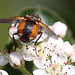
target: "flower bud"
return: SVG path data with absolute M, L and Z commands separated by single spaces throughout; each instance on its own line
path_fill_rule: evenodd
M 74 63 L 75 63 L 75 54 L 72 54 L 70 58 L 71 62 Z
M 70 57 L 71 63 L 74 63 L 75 65 L 75 44 L 71 47 L 73 47 L 73 52 Z
M 22 57 L 19 53 L 13 52 L 9 54 L 9 61 L 10 65 L 16 68 L 17 67 L 21 67 L 24 63 L 24 61 Z
M 0 70 L 0 75 L 7 75 L 9 74 L 5 71 L 3 70 Z
M 4 66 L 5 65 L 8 63 L 8 58 L 7 60 L 4 56 L 0 56 L 0 66 Z
M 67 41 L 65 42 L 64 43 L 62 49 L 62 50 L 67 56 L 67 57 L 71 56 L 71 55 L 73 52 L 73 48 L 71 44 Z
M 53 27 L 53 31 L 59 36 L 62 38 L 64 38 L 66 34 L 67 28 L 67 26 L 63 23 L 59 22 L 55 22 L 57 23 L 54 23 Z

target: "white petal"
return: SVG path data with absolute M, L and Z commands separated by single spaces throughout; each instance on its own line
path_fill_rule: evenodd
M 5 65 L 8 63 L 8 58 L 7 60 L 4 56 L 0 56 L 0 66 L 4 66 Z
M 54 52 L 51 59 L 53 64 L 58 64 L 63 66 L 63 65 L 67 63 L 67 57 L 64 53 L 59 50 L 58 50 L 54 51 Z
M 9 28 L 9 34 L 11 38 L 13 38 L 13 34 L 16 33 L 17 33 L 17 27 L 13 26 L 14 27 Z M 17 39 L 20 37 L 18 35 L 14 35 L 14 38 Z
M 70 57 L 71 62 L 74 63 L 75 63 L 75 53 L 72 53 Z
M 64 42 L 62 49 L 62 50 L 68 57 L 72 55 L 71 54 L 73 53 L 73 48 L 70 44 L 69 42 Z
M 33 71 L 33 75 L 46 75 L 47 74 L 45 70 L 39 69 Z
M 29 47 L 23 46 L 23 51 L 22 55 L 24 59 L 24 60 L 28 61 L 32 61 L 36 55 L 34 48 L 35 49 L 33 46 L 29 46 L 29 45 L 27 46 Z
M 69 65 L 65 65 L 67 66 L 63 67 L 62 73 L 64 74 L 62 75 L 75 75 L 75 66 Z
M 36 67 L 39 68 L 43 69 L 47 67 L 45 66 L 49 66 L 50 60 L 47 59 L 43 57 L 35 57 L 35 59 L 33 61 Z
M 73 52 L 75 52 L 75 44 L 71 45 L 73 46 Z
M 22 57 L 19 53 L 13 52 L 9 54 L 9 62 L 11 66 L 18 67 L 22 65 L 23 63 L 24 65 L 24 61 Z
M 35 58 L 31 55 L 22 55 L 24 59 L 24 60 L 29 61 L 35 60 L 33 59 Z
M 48 43 L 48 47 L 51 47 L 52 45 L 53 50 L 56 50 L 61 49 L 61 48 L 63 44 L 63 40 L 60 38 L 57 39 L 59 40 L 52 39 L 54 38 L 49 38 Z
M 67 26 L 63 23 L 59 22 L 55 22 L 57 23 L 54 23 L 53 27 L 53 31 L 62 38 L 64 38 L 66 34 L 67 28 Z
M 75 44 L 71 46 L 73 47 L 73 53 L 71 54 L 70 59 L 72 63 L 75 63 Z
M 37 57 L 34 59 L 34 63 L 36 67 L 40 68 L 44 68 L 43 62 L 47 62 L 45 61 L 47 60 L 41 57 Z
M 0 70 L 0 75 L 7 75 L 9 74 L 5 71 L 3 70 Z

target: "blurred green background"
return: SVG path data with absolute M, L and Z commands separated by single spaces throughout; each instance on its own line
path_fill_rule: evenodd
M 68 27 L 69 26 L 73 33 L 74 38 L 75 36 L 75 24 L 74 26 L 75 20 L 75 0 L 0 0 L 0 18 L 10 17 L 14 16 L 12 17 L 17 16 L 18 16 L 19 12 L 21 12 L 21 10 L 29 7 L 38 7 L 36 6 L 41 5 L 45 7 L 53 10 L 59 14 L 63 19 L 64 17 L 64 19 L 67 23 Z M 0 24 L 0 48 L 4 48 L 4 46 L 7 41 L 8 34 L 7 31 L 8 33 L 8 28 L 11 26 L 7 24 L 7 25 Z

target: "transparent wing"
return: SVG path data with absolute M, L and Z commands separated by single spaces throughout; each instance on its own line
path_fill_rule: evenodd
M 0 19 L 0 23 L 5 24 L 10 24 L 14 22 L 15 21 L 16 22 L 20 22 L 25 19 L 23 18 L 25 17 L 12 17 L 8 18 Z
M 55 31 L 53 31 L 46 25 L 41 22 L 39 22 L 40 27 L 42 32 L 55 39 L 58 39 L 58 36 L 53 32 Z

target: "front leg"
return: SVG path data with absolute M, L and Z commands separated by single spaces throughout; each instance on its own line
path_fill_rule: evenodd
M 38 34 L 40 34 L 40 35 L 36 41 L 35 42 L 35 47 L 38 40 L 39 40 L 42 35 L 42 34 L 41 30 Z
M 14 52 L 16 50 L 17 46 L 18 46 L 14 37 L 14 35 L 17 35 L 17 33 L 14 33 L 13 36 L 13 38 L 12 38 L 15 45 L 15 47 Z

